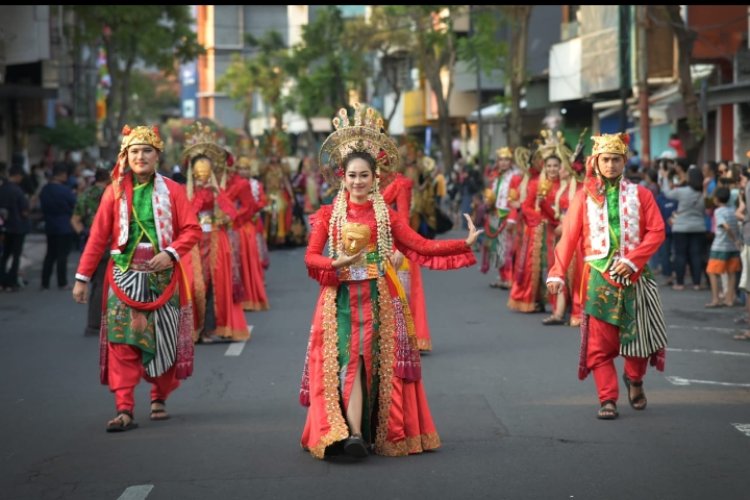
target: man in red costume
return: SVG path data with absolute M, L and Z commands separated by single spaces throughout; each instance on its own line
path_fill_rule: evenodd
M 201 237 L 201 231 L 182 186 L 155 172 L 164 146 L 157 129 L 141 126 L 131 129 L 125 125 L 119 157 L 112 173 L 113 182 L 106 189 L 94 220 L 86 247 L 81 257 L 72 294 L 77 303 L 87 303 L 88 284 L 104 251 L 109 245 L 111 258 L 107 271 L 102 305 L 104 313 L 100 335 L 100 379 L 115 395 L 117 416 L 108 422 L 106 430 L 110 432 L 128 431 L 137 427 L 134 418 L 134 390 L 142 376 L 152 383 L 151 398 L 151 420 L 169 419 L 165 404 L 167 397 L 179 384 L 179 380 L 189 377 L 193 368 L 192 321 L 188 288 L 181 261 Z
M 623 378 L 628 391 L 629 404 L 636 410 L 645 410 L 647 402 L 642 383 L 649 360 L 661 371 L 664 366 L 664 352 L 667 341 L 662 309 L 657 286 L 646 264 L 665 238 L 664 223 L 652 194 L 647 188 L 627 182 L 623 175 L 628 150 L 626 134 L 594 136 L 593 152 L 587 162 L 587 174 L 583 189 L 577 192 L 564 219 L 562 236 L 555 249 L 555 262 L 548 275 L 547 286 L 550 293 L 557 294 L 562 290 L 566 273 L 575 252 L 582 242 L 584 256 L 583 283 L 584 312 L 581 327 L 582 342 L 578 378 L 583 379 L 593 370 L 600 406 L 597 417 L 601 419 L 617 419 L 618 381 L 613 359 L 620 354 L 625 358 L 625 371 Z

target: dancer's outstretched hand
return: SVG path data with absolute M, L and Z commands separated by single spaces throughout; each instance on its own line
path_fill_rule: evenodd
M 463 215 L 467 221 L 469 233 L 465 241 L 466 241 L 467 246 L 471 247 L 476 241 L 478 237 L 485 230 L 483 229 L 477 230 L 469 214 L 464 213 Z

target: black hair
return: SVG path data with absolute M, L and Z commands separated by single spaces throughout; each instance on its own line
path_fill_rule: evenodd
M 103 168 L 97 168 L 95 172 L 95 182 L 104 182 L 108 180 L 110 176 L 110 174 L 108 170 Z
M 702 172 L 697 168 L 692 168 L 687 170 L 687 175 L 688 179 L 687 183 L 694 191 L 703 192 L 703 182 L 704 178 Z
M 362 151 L 353 151 L 346 156 L 343 161 L 342 164 L 345 173 L 347 167 L 353 160 L 358 158 L 365 160 L 368 164 L 371 172 L 374 176 L 376 172 L 376 160 L 369 153 Z
M 52 169 L 52 176 L 54 177 L 64 173 L 64 174 L 69 175 L 70 169 L 68 163 L 60 161 L 54 163 Z
M 207 155 L 203 154 L 199 154 L 194 157 L 190 160 L 190 166 L 193 167 L 197 161 L 201 159 L 205 159 L 209 161 L 213 167 L 214 163 Z
M 722 186 L 715 188 L 713 195 L 716 200 L 721 203 L 724 204 L 728 203 L 731 193 L 729 188 Z

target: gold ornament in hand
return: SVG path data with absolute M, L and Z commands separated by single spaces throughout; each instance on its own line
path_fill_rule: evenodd
M 364 224 L 348 222 L 342 227 L 342 239 L 344 252 L 348 255 L 356 255 L 369 244 L 371 234 L 369 226 Z

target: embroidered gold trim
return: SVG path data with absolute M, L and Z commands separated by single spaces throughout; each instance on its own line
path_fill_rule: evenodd
M 326 447 L 335 442 L 345 439 L 349 436 L 348 427 L 341 413 L 339 399 L 338 357 L 337 338 L 336 301 L 337 287 L 326 287 L 323 292 L 324 296 L 323 303 L 323 371 L 324 407 L 330 430 L 320 438 L 319 443 L 309 449 L 310 453 L 318 459 L 323 459 Z
M 196 243 L 191 252 L 193 271 L 193 283 L 194 291 L 193 304 L 195 305 L 196 323 L 192 333 L 193 343 L 198 342 L 200 333 L 203 329 L 205 320 L 205 283 L 203 277 L 202 263 L 200 257 L 199 245 Z
M 424 434 L 416 436 L 406 437 L 406 439 L 396 442 L 386 442 L 382 448 L 382 450 L 377 453 L 384 456 L 394 457 L 405 456 L 411 454 L 416 454 L 436 449 L 441 446 L 440 436 L 436 433 Z
M 423 351 L 427 351 L 431 350 L 431 339 L 417 338 L 417 346 L 419 350 Z
M 395 320 L 393 307 L 388 287 L 384 278 L 377 278 L 378 293 L 379 317 L 380 324 L 379 329 L 379 396 L 378 425 L 375 440 L 375 452 L 379 454 L 386 454 L 389 418 L 392 400 L 393 368 L 395 353 Z

